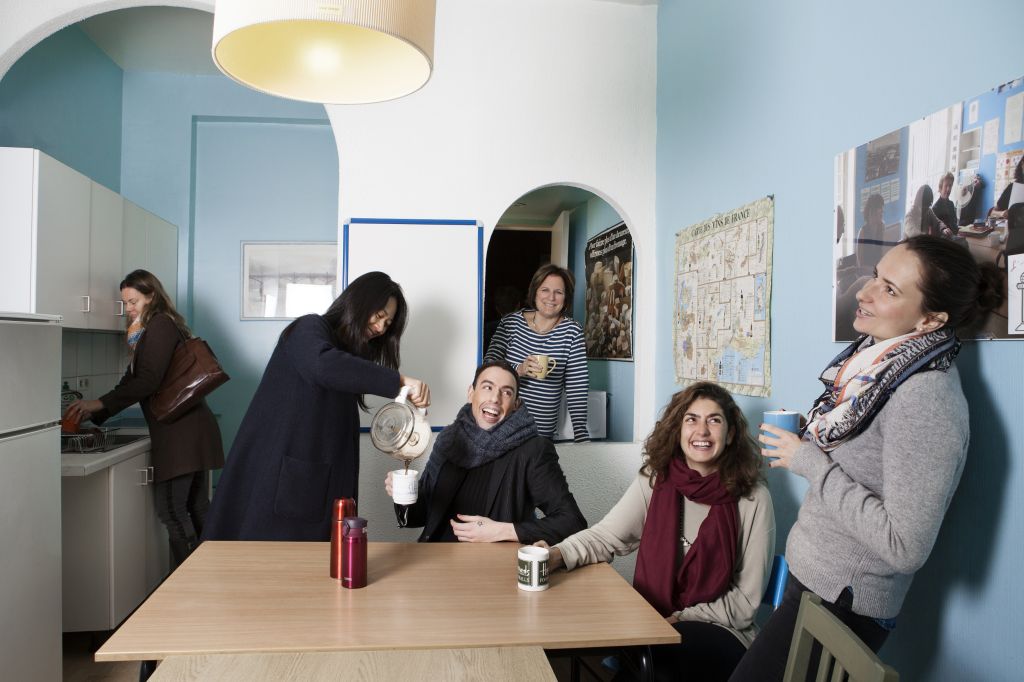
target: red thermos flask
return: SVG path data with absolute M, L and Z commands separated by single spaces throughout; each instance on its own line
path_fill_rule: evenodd
M 343 536 L 343 522 L 346 517 L 355 517 L 357 513 L 356 501 L 352 498 L 339 498 L 334 501 L 332 519 L 332 528 L 330 558 L 330 576 L 335 579 L 342 580 L 343 553 L 344 549 Z
M 367 585 L 367 520 L 360 517 L 346 517 L 343 523 L 343 542 L 344 548 L 342 554 L 342 586 L 348 588 L 361 588 Z

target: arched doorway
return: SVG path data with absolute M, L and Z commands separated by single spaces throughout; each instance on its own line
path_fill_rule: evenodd
M 633 441 L 635 380 L 632 359 L 633 307 L 631 298 L 627 300 L 626 283 L 616 284 L 622 278 L 630 279 L 628 295 L 632 297 L 633 257 L 632 241 L 628 226 L 615 208 L 596 193 L 565 184 L 547 186 L 530 191 L 513 201 L 496 224 L 487 248 L 484 293 L 484 348 L 502 316 L 533 307 L 533 302 L 525 299 L 531 277 L 538 267 L 549 262 L 565 267 L 574 274 L 576 282 L 571 315 L 584 329 L 588 347 L 589 419 L 594 440 Z M 595 258 L 587 246 L 601 239 L 610 229 L 627 235 L 617 254 L 611 249 Z M 572 430 L 564 414 L 559 431 L 561 438 L 570 439 Z M 611 332 L 621 351 L 614 358 L 608 336 Z

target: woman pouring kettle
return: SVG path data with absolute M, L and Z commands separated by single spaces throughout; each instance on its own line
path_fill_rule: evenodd
M 399 344 L 409 312 L 401 287 L 383 272 L 369 272 L 353 281 L 323 315 L 305 315 L 284 329 L 240 427 L 214 495 L 203 536 L 204 540 L 266 540 L 327 541 L 330 537 L 331 506 L 334 498 L 357 497 L 359 466 L 359 408 L 365 409 L 364 394 L 395 397 L 403 386 L 409 387 L 409 401 L 418 408 L 430 405 L 430 389 L 424 382 L 398 373 Z

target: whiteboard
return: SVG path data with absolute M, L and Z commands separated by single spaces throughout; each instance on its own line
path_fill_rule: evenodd
M 400 220 L 353 218 L 343 225 L 341 239 L 341 281 L 344 286 L 362 274 L 376 270 L 385 272 L 402 287 L 409 307 L 407 326 L 401 340 L 401 373 L 425 381 L 430 386 L 432 402 L 427 418 L 435 431 L 451 423 L 466 400 L 466 393 L 482 355 L 483 247 L 483 227 L 473 220 Z M 361 415 L 361 425 L 366 429 L 376 410 L 388 400 L 367 395 L 370 411 Z

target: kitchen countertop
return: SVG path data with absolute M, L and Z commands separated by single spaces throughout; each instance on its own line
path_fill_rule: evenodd
M 151 440 L 147 437 L 106 452 L 78 453 L 61 453 L 61 477 L 76 477 L 87 476 L 110 467 L 151 449 Z M 145 428 L 120 428 L 118 432 L 125 435 L 142 434 L 148 433 Z

